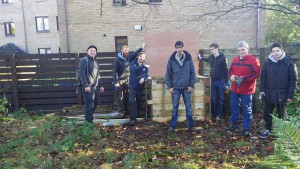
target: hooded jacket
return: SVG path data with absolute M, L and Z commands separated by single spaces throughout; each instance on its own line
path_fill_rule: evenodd
M 199 59 L 209 63 L 210 65 L 210 75 L 213 80 L 220 80 L 225 79 L 226 84 L 228 81 L 228 70 L 227 65 L 226 58 L 223 53 L 219 53 L 219 56 L 215 57 L 212 53 L 208 58 L 203 58 Z
M 285 55 L 285 53 L 284 52 L 282 56 L 277 62 L 275 59 L 272 54 L 270 54 L 262 69 L 260 85 L 260 92 L 265 92 L 265 95 L 264 100 L 270 103 L 276 104 L 281 103 L 286 103 L 288 98 L 289 99 L 293 99 L 294 96 L 297 83 L 297 70 L 296 66 L 293 62 L 290 57 Z
M 139 64 L 137 60 L 135 60 L 131 62 L 130 67 L 130 78 L 129 83 L 130 83 L 129 87 L 132 89 L 139 90 L 143 89 L 145 82 L 143 84 L 141 84 L 139 83 L 140 79 L 144 78 L 145 81 L 147 80 L 149 76 L 148 73 L 148 68 L 143 65 L 145 64 L 139 65 Z
M 186 89 L 188 86 L 193 87 L 196 81 L 196 78 L 194 64 L 191 56 L 187 51 L 183 51 L 185 55 L 182 66 L 179 63 L 175 56 L 177 52 L 174 52 L 170 57 L 167 66 L 165 77 L 165 82 L 167 86 L 167 88 Z
M 239 88 L 236 83 L 232 82 L 232 91 L 238 94 L 251 94 L 255 93 L 256 84 L 256 80 L 260 75 L 260 63 L 258 59 L 250 54 L 248 54 L 244 59 L 240 59 L 240 56 L 236 56 L 233 60 L 230 67 L 229 72 L 229 76 L 234 75 L 240 77 L 241 75 L 243 79 L 241 84 Z

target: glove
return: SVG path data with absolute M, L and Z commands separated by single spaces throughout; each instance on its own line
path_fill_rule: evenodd
M 201 61 L 201 54 L 200 53 L 197 55 L 199 61 L 200 59 Z

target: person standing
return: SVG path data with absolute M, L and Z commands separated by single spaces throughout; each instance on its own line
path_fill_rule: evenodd
M 130 115 L 130 125 L 133 126 L 135 125 L 137 121 L 136 119 L 141 110 L 141 106 L 142 100 L 143 90 L 145 83 L 149 76 L 148 74 L 148 70 L 150 66 L 145 64 L 146 55 L 143 51 L 138 54 L 137 59 L 131 62 L 130 65 L 130 69 L 129 88 L 129 95 Z
M 86 56 L 81 59 L 80 58 L 79 67 L 79 72 L 80 79 L 82 86 L 82 90 L 84 102 L 85 104 L 84 108 L 85 120 L 90 123 L 93 123 L 93 114 L 99 102 L 100 97 L 97 97 L 101 94 L 98 92 L 104 92 L 104 89 L 102 84 L 100 80 L 100 77 L 98 64 L 95 58 L 97 53 L 97 49 L 95 45 L 90 45 L 87 49 L 87 56 Z
M 231 98 L 230 103 L 231 109 L 230 126 L 225 130 L 232 131 L 238 128 L 238 122 L 240 114 L 240 104 L 242 107 L 242 111 L 243 119 L 242 126 L 243 128 L 242 135 L 246 137 L 251 135 L 250 130 L 252 119 L 252 102 L 253 94 L 255 93 L 256 81 L 260 74 L 260 63 L 258 59 L 249 53 L 249 47 L 248 43 L 244 41 L 240 41 L 237 46 L 238 54 L 233 60 L 230 67 L 229 73 L 232 84 Z
M 187 51 L 183 50 L 185 44 L 181 41 L 177 41 L 175 44 L 176 51 L 169 58 L 165 75 L 165 83 L 168 89 L 172 96 L 172 101 L 173 107 L 171 120 L 168 132 L 174 132 L 176 128 L 178 117 L 178 110 L 180 98 L 182 95 L 186 110 L 186 117 L 189 131 L 193 132 L 196 131 L 192 113 L 191 98 L 193 88 L 196 81 L 196 78 L 194 64 L 191 55 Z
M 129 82 L 130 66 L 130 62 L 134 60 L 137 56 L 138 53 L 142 51 L 146 44 L 142 44 L 142 47 L 138 49 L 134 52 L 131 54 L 129 54 L 129 48 L 127 45 L 123 45 L 121 51 L 116 58 L 114 62 L 113 74 L 115 89 L 115 103 L 117 106 L 118 110 L 120 113 L 124 113 L 124 115 L 128 115 L 129 113 L 127 105 L 128 105 L 128 86 Z
M 210 65 L 211 88 L 211 111 L 212 119 L 215 120 L 220 120 L 221 115 L 222 115 L 224 100 L 225 86 L 229 86 L 228 81 L 228 75 L 227 60 L 223 53 L 219 53 L 219 45 L 213 42 L 210 46 L 211 55 L 207 58 L 203 58 L 199 53 L 198 57 L 199 61 L 204 61 L 209 63 Z
M 289 56 L 286 55 L 281 44 L 277 43 L 273 43 L 270 48 L 271 52 L 268 58 L 263 67 L 261 75 L 260 88 L 260 97 L 264 102 L 264 114 L 263 119 L 264 117 L 265 125 L 266 129 L 261 133 L 260 138 L 267 138 L 271 135 L 272 127 L 272 117 L 271 115 L 276 107 L 277 117 L 281 119 L 285 117 L 285 109 L 287 102 L 291 102 L 294 96 L 297 83 L 297 68 Z

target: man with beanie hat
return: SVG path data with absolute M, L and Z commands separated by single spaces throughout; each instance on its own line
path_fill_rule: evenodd
M 80 79 L 82 86 L 82 92 L 85 105 L 84 109 L 85 119 L 88 123 L 93 123 L 93 114 L 99 102 L 99 97 L 97 97 L 101 94 L 98 92 L 104 92 L 104 89 L 100 80 L 100 77 L 98 64 L 95 58 L 97 53 L 97 49 L 95 45 L 90 45 L 87 49 L 87 56 L 84 57 L 80 59 L 79 65 Z
M 170 56 L 167 66 L 165 77 L 165 82 L 169 91 L 172 96 L 172 101 L 173 107 L 171 120 L 168 132 L 174 132 L 177 126 L 178 112 L 179 103 L 181 95 L 182 95 L 186 109 L 186 115 L 188 127 L 190 132 L 196 132 L 192 113 L 191 99 L 192 93 L 196 79 L 194 64 L 191 55 L 187 51 L 183 50 L 184 44 L 182 41 L 177 41 L 175 44 L 176 51 Z

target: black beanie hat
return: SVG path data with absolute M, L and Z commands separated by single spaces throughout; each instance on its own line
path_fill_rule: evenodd
M 178 46 L 182 46 L 183 48 L 184 44 L 182 41 L 178 41 L 175 43 L 175 47 Z
M 91 45 L 87 48 L 87 52 L 90 48 L 94 48 L 96 51 L 97 53 L 97 47 L 95 45 Z

